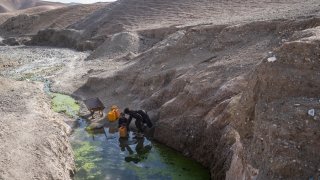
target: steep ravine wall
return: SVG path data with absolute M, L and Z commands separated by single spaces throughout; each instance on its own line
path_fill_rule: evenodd
M 233 26 L 215 26 L 205 25 L 192 27 L 175 32 L 148 50 L 129 60 L 130 66 L 113 76 L 104 78 L 97 75 L 93 78 L 89 78 L 86 84 L 81 88 L 74 92 L 74 95 L 82 98 L 98 96 L 105 101 L 105 105 L 118 104 L 122 107 L 145 108 L 156 123 L 155 139 L 195 159 L 211 169 L 212 179 L 272 179 L 276 178 L 291 179 L 300 179 L 316 174 L 316 160 L 309 160 L 306 156 L 317 148 L 315 142 L 316 136 L 304 141 L 310 146 L 303 150 L 290 150 L 291 147 L 301 147 L 290 130 L 298 128 L 302 138 L 309 136 L 313 133 L 307 133 L 312 126 L 305 128 L 290 121 L 298 116 L 309 117 L 305 114 L 310 106 L 299 104 L 302 109 L 294 111 L 286 106 L 294 106 L 294 101 L 303 101 L 316 95 L 317 87 L 314 82 L 315 77 L 303 75 L 308 72 L 312 74 L 317 72 L 308 70 L 317 67 L 299 63 L 300 71 L 293 71 L 292 66 L 282 63 L 291 60 L 298 61 L 302 58 L 317 57 L 315 41 L 311 44 L 313 50 L 308 50 L 309 42 L 302 45 L 304 51 L 293 51 L 290 41 L 294 38 L 298 39 L 302 36 L 310 35 L 310 31 L 299 34 L 301 30 L 315 27 L 320 25 L 319 19 L 306 19 L 297 21 L 281 20 L 251 23 Z M 268 62 L 267 57 L 276 56 L 276 62 Z M 299 77 L 299 83 L 291 80 L 291 76 Z M 300 163 L 297 170 L 291 168 L 296 162 Z M 298 91 L 298 89 L 308 86 L 304 91 Z

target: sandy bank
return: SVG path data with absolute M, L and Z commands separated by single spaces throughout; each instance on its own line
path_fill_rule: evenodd
M 54 112 L 50 109 L 50 101 L 47 96 L 42 90 L 43 85 L 39 83 L 19 82 L 0 78 L 0 143 L 0 179 L 71 179 L 69 176 L 73 174 L 74 168 L 73 153 L 67 135 L 71 130 L 61 121 L 65 118 Z

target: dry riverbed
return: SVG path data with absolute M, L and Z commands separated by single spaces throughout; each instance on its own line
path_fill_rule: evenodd
M 64 71 L 69 63 L 86 58 L 86 53 L 79 53 L 71 50 L 33 47 L 0 47 L 0 70 L 1 74 L 0 81 L 0 143 L 1 141 L 0 150 L 0 179 L 71 179 L 75 171 L 73 153 L 68 136 L 71 132 L 71 128 L 64 122 L 70 120 L 68 116 L 57 113 L 53 111 L 65 111 L 54 106 L 52 109 L 52 105 L 62 106 L 59 102 L 60 94 L 48 94 L 45 90 L 45 81 Z M 50 102 L 53 97 L 53 103 Z

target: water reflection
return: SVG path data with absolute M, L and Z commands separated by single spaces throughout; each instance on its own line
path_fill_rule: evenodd
M 117 124 L 108 124 L 104 127 L 100 129 L 88 131 L 84 130 L 87 125 L 86 120 L 80 119 L 78 121 L 78 127 L 72 135 L 71 140 L 75 153 L 77 172 L 74 179 L 131 179 L 135 180 L 144 179 L 174 179 L 210 179 L 209 172 L 199 164 L 183 156 L 175 151 L 160 144 L 156 143 L 145 137 L 138 138 L 130 131 L 128 138 L 120 138 L 118 133 Z
M 136 144 L 135 149 L 136 153 L 134 153 L 134 152 L 129 145 L 129 143 L 128 138 L 119 138 L 119 145 L 121 149 L 121 151 L 123 151 L 127 150 L 129 154 L 129 155 L 125 157 L 125 161 L 127 162 L 131 162 L 138 163 L 143 160 L 146 159 L 147 159 L 148 155 L 152 148 L 151 144 L 145 145 L 144 146 L 144 142 L 145 138 L 137 138 L 134 144 Z

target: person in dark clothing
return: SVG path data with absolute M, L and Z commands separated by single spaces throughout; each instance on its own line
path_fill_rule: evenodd
M 122 126 L 126 126 L 128 130 L 128 119 L 126 118 L 124 113 L 120 113 L 120 116 L 118 122 L 118 127 L 120 128 Z
M 124 113 L 129 115 L 128 124 L 127 122 L 127 126 L 128 128 L 133 118 L 135 119 L 135 124 L 138 130 L 138 133 L 142 133 L 144 132 L 143 127 L 143 118 L 140 114 L 135 111 L 131 110 L 128 109 L 130 108 L 125 108 L 124 111 Z M 129 131 L 129 128 L 128 129 Z
M 151 128 L 153 125 L 147 113 L 143 110 L 137 110 L 136 112 L 141 115 L 143 119 L 143 123 L 147 124 L 148 128 Z
M 144 132 L 143 126 L 145 125 L 143 124 L 147 124 L 147 125 L 150 129 L 153 126 L 151 121 L 147 113 L 143 110 L 138 110 L 136 111 L 128 109 L 130 108 L 125 108 L 124 111 L 124 113 L 129 115 L 128 125 L 128 127 L 131 121 L 133 117 L 134 118 L 136 119 L 136 126 L 140 132 Z

